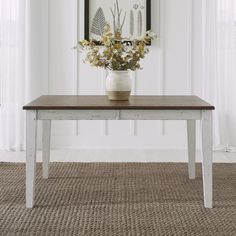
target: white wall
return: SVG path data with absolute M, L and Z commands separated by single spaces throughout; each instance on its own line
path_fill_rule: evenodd
M 105 72 L 98 69 L 93 69 L 89 66 L 82 63 L 82 55 L 77 56 L 77 52 L 71 49 L 83 35 L 83 0 L 62 0 L 31 0 L 30 4 L 31 10 L 31 19 L 30 30 L 38 31 L 38 37 L 32 38 L 30 43 L 35 50 L 30 52 L 33 67 L 31 71 L 36 71 L 32 76 L 35 82 L 31 85 L 44 94 L 105 94 Z M 201 0 L 161 0 L 160 20 L 157 13 L 160 9 L 157 0 L 152 0 L 152 30 L 156 32 L 161 31 L 161 39 L 153 42 L 150 53 L 143 62 L 143 70 L 133 74 L 133 94 L 141 95 L 184 94 L 201 94 Z M 78 160 L 77 153 L 80 161 L 96 161 L 100 160 L 121 161 L 127 160 L 134 161 L 153 161 L 155 156 L 163 155 L 156 149 L 186 149 L 186 127 L 185 122 L 140 121 L 136 122 L 132 121 L 96 121 L 62 122 L 53 122 L 52 133 L 52 149 L 82 149 L 78 152 L 56 154 L 56 158 L 65 158 L 71 160 Z M 186 160 L 186 155 L 182 159 L 182 151 L 176 156 L 174 151 L 163 158 L 167 161 Z M 113 148 L 117 150 L 112 153 L 104 150 Z M 40 95 L 32 90 L 35 97 Z M 41 133 L 39 131 L 39 147 Z M 93 149 L 96 151 L 81 151 Z M 17 154 L 14 161 L 19 159 Z M 121 147 L 127 151 L 120 151 Z M 163 160 L 162 157 L 156 160 Z
M 143 62 L 144 70 L 134 73 L 133 88 L 133 94 L 195 94 L 200 91 L 199 80 L 201 76 L 201 47 L 200 43 L 201 39 L 201 8 L 200 1 L 196 0 L 163 0 L 161 7 L 161 23 L 162 29 L 161 40 L 154 42 L 151 48 L 151 52 Z M 98 69 L 94 69 L 82 63 L 82 55 L 78 55 L 78 64 L 76 60 L 76 52 L 70 49 L 76 44 L 77 38 L 77 33 L 81 39 L 83 35 L 83 0 L 78 3 L 78 33 L 77 30 L 77 0 L 49 0 L 49 94 L 104 94 L 104 83 L 105 75 L 104 71 Z M 104 122 L 98 121 L 83 121 L 79 122 L 54 122 L 53 129 L 52 148 L 91 148 L 119 147 L 134 148 L 136 147 L 177 149 L 182 148 L 186 148 L 186 128 L 184 122 L 146 122 L 140 121 L 136 122 L 130 121 L 125 122 L 115 121 Z M 152 0 L 152 31 L 159 31 L 158 15 L 157 12 L 159 9 L 158 1 Z
M 31 100 L 36 98 L 40 95 L 47 90 L 48 78 L 48 0 L 31 0 L 27 2 L 27 7 L 28 9 L 26 30 L 27 34 L 27 40 L 28 47 L 26 47 L 27 65 L 26 71 L 29 73 L 26 77 L 30 79 L 29 86 L 31 88 L 27 89 L 31 92 L 26 97 Z
M 30 54 L 32 70 L 30 72 L 34 82 L 31 86 L 37 90 L 37 94 L 32 88 L 31 98 L 39 96 L 38 91 L 44 94 L 104 94 L 105 73 L 101 70 L 93 69 L 82 63 L 82 55 L 79 55 L 77 61 L 77 53 L 71 49 L 76 43 L 78 38 L 83 38 L 83 0 L 68 0 L 30 0 L 31 15 L 30 16 L 31 22 L 29 31 L 36 31 L 38 36 L 30 39 L 31 46 Z M 53 150 L 51 156 L 53 161 L 172 161 L 187 161 L 186 142 L 186 128 L 184 122 L 135 122 L 131 121 L 126 122 L 114 121 L 110 122 L 96 121 L 82 122 L 53 122 L 52 148 L 65 150 Z M 143 63 L 144 70 L 133 74 L 133 94 L 192 94 L 201 95 L 201 80 L 202 76 L 201 61 L 201 0 L 159 0 L 162 2 L 161 9 L 161 40 L 153 43 L 150 54 Z M 25 161 L 25 153 L 0 152 L 0 161 Z M 214 153 L 214 162 L 235 162 L 235 154 Z M 156 13 L 158 9 L 157 0 L 152 0 L 153 4 L 152 11 L 152 31 L 159 31 L 158 17 Z M 39 148 L 41 139 L 40 124 L 39 126 Z M 201 159 L 200 151 L 198 152 L 197 160 Z M 200 148 L 198 132 L 198 146 Z M 77 16 L 79 20 L 77 29 Z M 41 151 L 38 156 L 40 161 Z

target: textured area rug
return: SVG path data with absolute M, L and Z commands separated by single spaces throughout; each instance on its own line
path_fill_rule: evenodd
M 50 176 L 49 180 L 42 180 L 41 165 L 37 165 L 36 198 L 36 205 L 34 209 L 25 209 L 25 164 L 0 164 L 0 236 L 30 235 L 55 236 L 63 235 L 68 236 L 72 235 L 81 236 L 142 236 L 174 235 L 199 236 L 203 235 L 226 236 L 236 236 L 236 164 L 214 164 L 214 209 L 204 209 L 203 204 L 201 165 L 197 165 L 197 178 L 193 180 L 188 180 L 187 164 L 178 164 L 152 163 L 148 164 L 132 163 L 105 163 L 87 164 L 71 163 L 67 164 L 55 163 L 50 166 Z

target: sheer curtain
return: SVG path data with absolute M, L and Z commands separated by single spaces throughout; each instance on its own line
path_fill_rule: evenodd
M 235 0 L 203 0 L 203 22 L 202 20 L 203 33 L 203 97 L 216 106 L 216 110 L 214 114 L 214 142 L 217 149 L 227 151 L 235 151 L 236 141 L 236 60 L 236 41 L 235 32 L 236 28 L 235 21 Z
M 23 105 L 33 99 L 43 94 L 48 94 L 48 0 L 0 0 L 0 79 L 1 83 L 0 106 L 0 150 L 20 151 L 25 149 L 25 114 L 22 110 Z
M 22 111 L 22 106 L 25 102 L 27 94 L 26 91 L 26 55 L 26 26 L 25 22 L 26 16 L 26 0 L 0 0 L 0 78 L 1 82 L 0 113 L 0 149 L 9 150 L 22 150 L 24 147 L 24 114 Z

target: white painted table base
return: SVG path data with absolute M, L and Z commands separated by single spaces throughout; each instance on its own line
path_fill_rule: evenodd
M 213 205 L 212 202 L 212 110 L 27 110 L 27 117 L 26 121 L 27 125 L 26 138 L 26 208 L 33 208 L 34 204 L 36 165 L 36 146 L 37 124 L 37 120 L 43 120 L 43 177 L 48 178 L 49 174 L 50 152 L 50 144 L 51 120 L 187 120 L 188 145 L 189 169 L 189 178 L 194 180 L 195 176 L 196 139 L 196 120 L 201 120 L 202 126 L 202 138 L 203 160 L 202 164 L 203 174 L 204 206 L 211 209 Z

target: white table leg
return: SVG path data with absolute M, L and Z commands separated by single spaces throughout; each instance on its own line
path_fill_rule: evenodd
M 204 200 L 204 204 L 206 208 L 211 208 L 213 207 L 212 198 L 213 197 L 212 190 L 212 151 L 213 147 L 212 140 L 212 111 L 202 111 L 202 139 L 203 159 L 202 168 L 203 176 L 203 180 Z
M 43 120 L 43 132 L 42 145 L 43 149 L 42 151 L 43 169 L 43 178 L 46 179 L 49 177 L 49 173 L 50 157 L 50 145 L 51 127 L 51 120 Z
M 195 170 L 196 152 L 196 120 L 187 120 L 187 127 L 188 145 L 188 164 L 189 178 L 191 179 L 195 179 Z
M 30 110 L 26 112 L 26 207 L 29 208 L 33 208 L 34 204 L 35 183 L 36 167 L 36 142 L 37 128 L 36 111 L 32 111 Z

